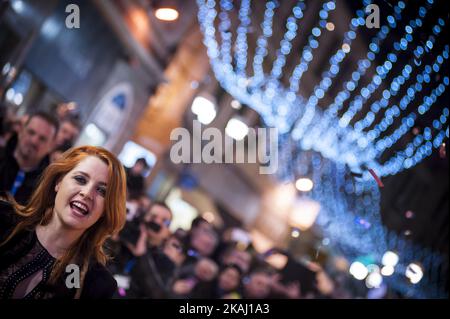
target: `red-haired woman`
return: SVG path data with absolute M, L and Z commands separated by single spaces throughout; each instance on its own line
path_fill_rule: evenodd
M 20 206 L 11 199 L 0 201 L 0 298 L 17 298 L 36 299 L 59 298 L 109 298 L 113 296 L 117 285 L 114 279 L 104 266 L 107 260 L 103 245 L 107 238 L 120 231 L 125 222 L 126 178 L 124 168 L 114 155 L 102 148 L 87 146 L 70 149 L 58 160 L 48 166 L 30 200 L 26 206 Z

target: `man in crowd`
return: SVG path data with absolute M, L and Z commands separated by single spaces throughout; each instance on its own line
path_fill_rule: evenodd
M 129 296 L 133 298 L 167 298 L 169 291 L 169 284 L 180 261 L 173 258 L 174 254 L 170 251 L 172 246 L 165 247 L 164 243 L 168 240 L 171 234 L 169 228 L 173 216 L 171 210 L 163 203 L 154 202 L 149 211 L 145 213 L 140 225 L 140 234 L 135 244 L 128 241 L 127 237 L 131 239 L 132 237 L 126 235 L 127 231 L 121 236 L 130 252 L 135 256 L 128 264 L 128 271 L 130 271 L 130 287 Z M 177 241 L 177 246 L 181 249 L 181 241 L 174 237 L 172 239 Z M 181 250 L 178 254 L 182 254 Z
M 71 117 L 67 117 L 60 122 L 60 127 L 57 134 L 55 142 L 55 148 L 61 147 L 65 145 L 73 145 L 76 141 L 79 135 L 81 130 L 81 126 L 77 119 Z
M 19 204 L 26 204 L 30 197 L 36 185 L 38 178 L 49 163 L 49 154 L 53 147 L 59 127 L 57 119 L 45 112 L 37 112 L 29 117 L 17 135 L 13 135 L 3 149 L 0 149 L 0 192 L 7 192 L 13 196 Z
M 60 126 L 55 140 L 54 147 L 50 155 L 50 161 L 51 163 L 61 158 L 62 154 L 68 150 L 73 147 L 74 144 L 78 138 L 81 130 L 81 126 L 77 118 L 69 116 L 60 121 Z
M 145 182 L 144 175 L 145 171 L 149 168 L 149 166 L 145 158 L 139 158 L 131 168 L 126 168 L 127 178 L 127 186 L 129 199 L 137 199 L 141 196 L 145 189 Z
M 140 224 L 140 235 L 135 244 L 127 242 L 127 246 L 135 256 L 142 256 L 149 249 L 160 246 L 171 234 L 169 228 L 172 218 L 173 218 L 171 210 L 164 203 L 156 202 L 151 205 L 150 210 L 145 213 Z M 125 237 L 125 241 L 128 241 Z

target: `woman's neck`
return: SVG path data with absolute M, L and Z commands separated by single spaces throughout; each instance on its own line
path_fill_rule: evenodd
M 82 231 L 77 230 L 69 229 L 62 224 L 53 213 L 53 217 L 49 224 L 44 226 L 40 225 L 37 226 L 36 231 L 37 237 L 39 241 L 48 252 L 55 258 L 60 258 L 82 234 Z

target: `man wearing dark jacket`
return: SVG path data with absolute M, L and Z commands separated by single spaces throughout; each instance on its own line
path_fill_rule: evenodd
M 40 176 L 49 163 L 49 154 L 54 144 L 54 140 L 59 127 L 58 121 L 50 114 L 43 112 L 38 112 L 31 115 L 18 135 L 12 136 L 4 148 L 0 150 L 0 192 L 6 192 L 12 195 L 18 203 L 25 205 L 31 196 L 33 191 Z

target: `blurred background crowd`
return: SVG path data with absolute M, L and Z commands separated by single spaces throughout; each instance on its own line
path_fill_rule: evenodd
M 75 1 L 69 0 L 0 0 L 0 191 L 10 192 L 20 204 L 27 201 L 45 167 L 74 145 L 99 145 L 117 155 L 127 170 L 127 224 L 120 234 L 107 242 L 112 261 L 107 265 L 119 284 L 116 298 L 448 298 L 448 85 L 448 2 L 444 0 L 398 1 L 301 0 L 297 1 L 110 0 Z M 175 163 L 170 159 L 173 129 L 184 128 L 194 137 L 193 121 L 201 122 L 202 128 L 215 128 L 233 142 L 247 141 L 250 129 L 273 127 L 278 128 L 278 172 L 271 175 L 258 174 L 261 163 L 244 163 L 234 159 L 231 164 Z M 367 7 L 373 3 L 379 7 L 379 26 L 366 27 Z M 66 8 L 75 3 L 80 13 L 79 28 L 73 11 Z

